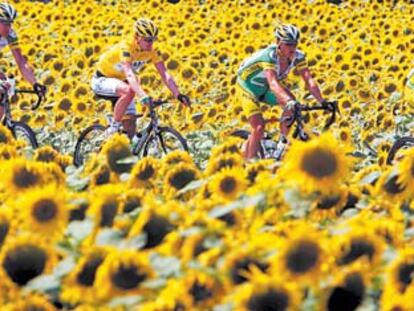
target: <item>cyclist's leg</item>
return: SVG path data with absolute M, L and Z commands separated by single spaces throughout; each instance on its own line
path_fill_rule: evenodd
M 112 128 L 111 132 L 116 132 L 120 127 L 125 113 L 132 114 L 136 114 L 135 110 L 134 93 L 128 84 L 118 79 L 112 78 L 102 77 L 98 77 L 94 76 L 91 83 L 92 89 L 95 94 L 103 96 L 112 97 L 118 98 L 114 105 L 114 120 L 110 127 Z M 130 120 L 125 121 L 126 129 L 129 133 L 131 129 L 131 137 L 135 131 L 135 122 L 133 130 L 131 125 L 134 121 Z
M 262 114 L 261 114 L 259 101 L 252 96 L 249 92 L 239 85 L 238 91 L 239 95 L 238 96 L 242 103 L 242 106 L 247 117 L 250 125 L 252 129 L 246 144 L 246 147 L 244 151 L 244 156 L 246 160 L 256 157 L 258 153 L 260 146 L 260 142 L 264 135 L 265 123 Z

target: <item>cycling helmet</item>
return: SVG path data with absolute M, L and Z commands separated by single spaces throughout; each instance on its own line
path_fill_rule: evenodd
M 153 38 L 157 37 L 158 33 L 158 29 L 152 21 L 148 19 L 137 19 L 134 25 L 135 35 L 146 38 Z
M 275 34 L 276 38 L 282 42 L 287 43 L 296 43 L 298 42 L 300 37 L 300 33 L 298 29 L 293 25 L 281 25 L 276 29 Z
M 12 23 L 17 16 L 17 13 L 15 9 L 10 4 L 6 3 L 0 3 L 0 22 L 7 23 Z

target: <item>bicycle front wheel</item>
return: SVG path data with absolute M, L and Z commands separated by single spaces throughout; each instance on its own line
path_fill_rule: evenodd
M 142 156 L 150 156 L 156 158 L 160 158 L 170 152 L 175 150 L 179 150 L 188 151 L 188 146 L 186 141 L 179 132 L 172 128 L 168 127 L 159 127 L 159 133 L 152 132 L 149 136 L 143 148 Z
M 105 136 L 104 134 L 106 127 L 96 124 L 89 127 L 82 132 L 78 139 L 76 143 L 74 152 L 73 157 L 73 162 L 75 166 L 80 166 L 87 162 L 91 154 L 99 152 L 105 140 Z
M 389 154 L 388 152 L 387 163 L 389 165 L 391 165 L 399 151 L 406 149 L 408 149 L 414 147 L 414 137 L 403 137 L 401 138 L 396 140 L 390 149 Z
M 10 129 L 15 139 L 21 140 L 25 142 L 27 147 L 34 149 L 38 148 L 38 143 L 35 134 L 31 128 L 26 124 L 22 122 L 16 121 L 11 125 Z

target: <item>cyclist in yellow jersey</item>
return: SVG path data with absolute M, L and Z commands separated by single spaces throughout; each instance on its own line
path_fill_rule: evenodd
M 22 54 L 18 44 L 18 39 L 16 33 L 11 26 L 17 15 L 16 10 L 9 3 L 0 3 L 0 50 L 8 45 L 20 71 L 24 78 L 32 85 L 34 90 L 39 96 L 43 97 L 46 92 L 46 88 L 37 82 L 32 70 L 25 58 Z M 4 114 L 4 101 L 6 98 L 7 91 L 10 87 L 9 83 L 6 81 L 7 77 L 4 73 L 0 72 L 0 121 Z
M 126 39 L 108 50 L 101 56 L 97 64 L 97 70 L 92 79 L 91 86 L 95 94 L 106 97 L 115 99 L 114 114 L 114 120 L 107 130 L 107 134 L 110 135 L 119 131 L 124 114 L 128 114 L 132 115 L 136 114 L 134 98 L 136 94 L 142 104 L 152 104 L 152 99 L 141 87 L 140 82 L 136 74 L 148 62 L 154 64 L 163 82 L 180 102 L 187 106 L 191 105 L 190 100 L 187 96 L 180 93 L 174 79 L 168 74 L 164 63 L 157 53 L 153 48 L 153 43 L 156 39 L 158 34 L 158 29 L 152 21 L 145 19 L 138 19 L 134 25 L 134 36 Z M 135 132 L 135 119 L 130 119 L 122 124 L 130 136 Z

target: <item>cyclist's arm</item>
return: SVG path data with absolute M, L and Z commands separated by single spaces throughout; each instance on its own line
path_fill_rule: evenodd
M 289 100 L 294 100 L 293 96 L 289 93 L 281 83 L 277 80 L 276 73 L 273 69 L 267 69 L 263 71 L 265 72 L 264 73 L 268 83 L 271 90 L 275 95 L 279 103 L 284 106 Z
M 133 90 L 138 96 L 139 98 L 146 97 L 147 95 L 141 86 L 139 80 L 135 74 L 133 70 L 131 62 L 125 61 L 121 63 L 127 80 L 129 84 Z
M 322 103 L 324 100 L 319 88 L 316 82 L 313 78 L 308 68 L 305 68 L 299 72 L 302 78 L 305 82 L 307 88 L 316 100 L 320 103 Z
M 155 66 L 160 75 L 161 78 L 165 86 L 166 85 L 168 87 L 173 94 L 176 99 L 178 97 L 180 93 L 176 84 L 173 78 L 166 70 L 166 68 L 164 62 L 160 61 L 160 62 L 155 63 Z
M 36 79 L 35 77 L 32 69 L 27 62 L 25 58 L 22 54 L 20 48 L 16 47 L 11 50 L 11 51 L 19 69 L 26 81 L 27 81 L 32 85 L 36 83 Z

